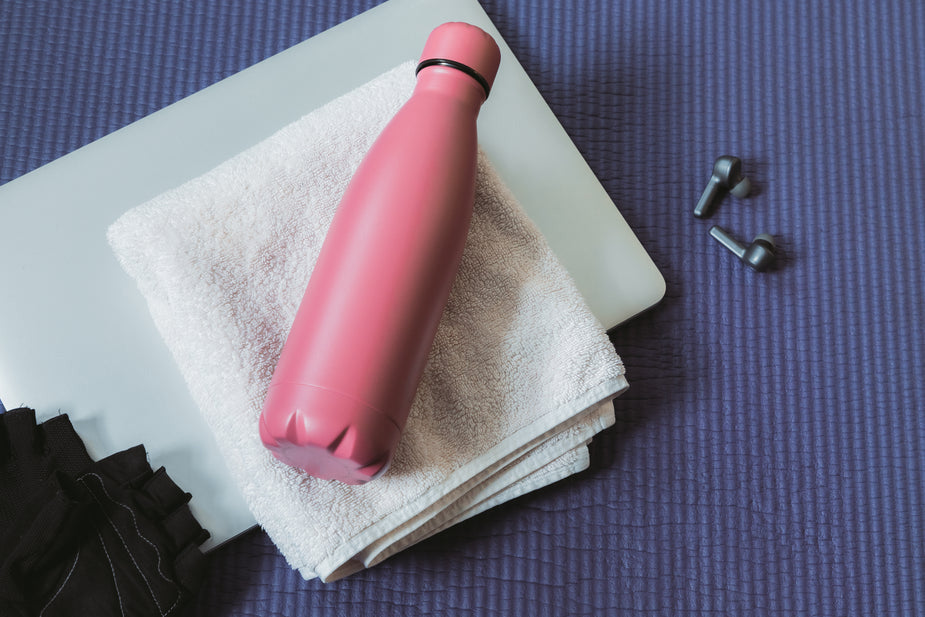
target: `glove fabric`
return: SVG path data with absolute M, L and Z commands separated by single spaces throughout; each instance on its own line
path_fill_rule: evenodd
M 163 468 L 151 469 L 144 446 L 138 445 L 94 462 L 65 413 L 37 425 L 33 409 L 21 408 L 0 414 L 0 615 L 56 617 L 83 615 L 127 617 L 169 617 L 177 614 L 200 586 L 206 561 L 199 547 L 209 536 L 193 516 L 187 504 L 191 497 L 173 482 Z

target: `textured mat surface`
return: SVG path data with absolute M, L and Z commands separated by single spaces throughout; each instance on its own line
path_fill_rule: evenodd
M 921 615 L 925 610 L 925 382 L 920 375 L 925 353 L 925 173 L 925 5 L 918 2 L 706 2 L 485 0 L 486 9 L 668 280 L 668 296 L 658 308 L 616 331 L 613 339 L 628 368 L 631 390 L 617 400 L 618 425 L 595 440 L 590 471 L 466 522 L 355 577 L 330 585 L 301 581 L 259 530 L 214 553 L 207 583 L 190 615 L 277 615 L 582 614 Z M 5 182 L 373 6 L 374 1 L 238 3 L 214 0 L 168 3 L 5 0 L 0 9 L 0 181 Z M 758 191 L 746 200 L 724 199 L 709 223 L 690 215 L 718 154 L 740 156 Z M 778 237 L 782 256 L 778 270 L 761 276 L 749 271 L 706 234 L 711 223 L 723 225 L 746 242 L 763 230 Z

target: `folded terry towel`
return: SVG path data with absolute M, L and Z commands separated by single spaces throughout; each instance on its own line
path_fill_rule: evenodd
M 414 88 L 414 65 L 410 61 L 310 114 L 211 171 L 128 212 L 110 227 L 109 240 L 124 269 L 134 277 L 254 516 L 293 566 L 306 578 L 335 579 L 371 565 L 436 532 L 493 506 L 587 467 L 587 444 L 592 436 L 613 422 L 612 398 L 627 387 L 623 366 L 599 322 L 590 312 L 570 278 L 484 156 L 480 154 L 476 206 L 462 262 L 399 448 L 387 474 L 360 487 L 319 480 L 275 460 L 259 441 L 258 418 L 269 381 L 340 196 L 364 153 Z

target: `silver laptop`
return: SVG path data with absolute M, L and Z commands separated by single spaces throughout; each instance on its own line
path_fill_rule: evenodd
M 181 486 L 193 494 L 192 510 L 213 536 L 207 547 L 218 545 L 255 524 L 239 494 L 133 281 L 121 270 L 106 241 L 106 228 L 125 211 L 206 171 L 323 104 L 418 54 L 428 33 L 444 21 L 467 21 L 488 30 L 503 48 L 502 67 L 478 124 L 481 145 L 575 280 L 591 308 L 605 326 L 613 327 L 659 302 L 666 290 L 663 278 L 476 0 L 391 0 L 359 16 L 7 184 L 0 188 L 0 230 L 4 249 L 0 277 L 0 398 L 8 409 L 25 404 L 36 409 L 40 418 L 67 412 L 95 459 L 143 442 L 155 467 L 164 465 Z

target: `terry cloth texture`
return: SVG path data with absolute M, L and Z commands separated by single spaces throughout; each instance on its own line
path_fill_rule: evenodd
M 614 422 L 611 399 L 627 387 L 623 366 L 601 325 L 590 312 L 571 279 L 484 156 L 480 155 L 475 211 L 460 268 L 399 448 L 387 474 L 360 487 L 319 480 L 275 460 L 259 441 L 258 419 L 268 384 L 338 201 L 363 155 L 414 88 L 414 64 L 408 62 L 306 116 L 211 171 L 128 212 L 110 227 L 109 240 L 124 269 L 135 279 L 254 516 L 288 560 L 305 577 L 332 580 L 374 564 L 417 541 L 485 509 L 586 468 L 588 440 Z

